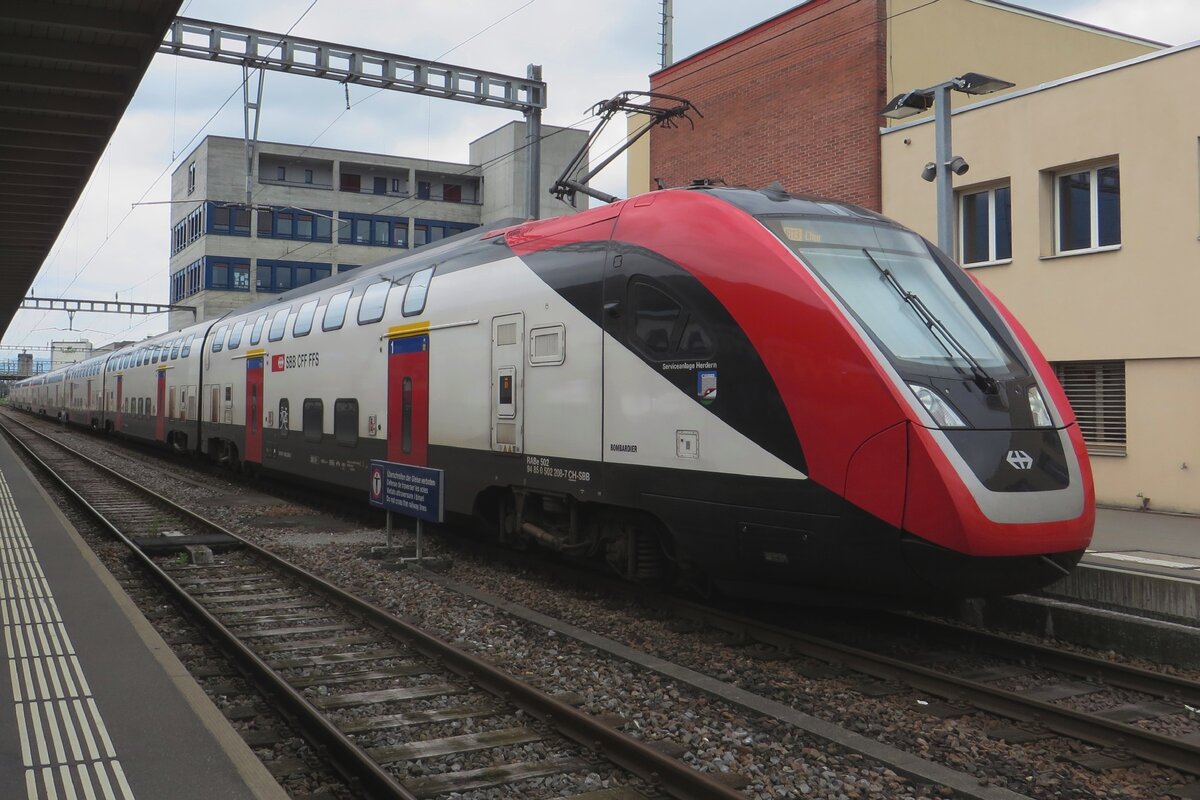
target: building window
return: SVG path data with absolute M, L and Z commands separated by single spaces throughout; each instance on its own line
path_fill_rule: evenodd
M 1057 362 L 1052 365 L 1074 411 L 1089 453 L 1103 455 L 1126 455 L 1126 386 L 1125 365 L 1124 361 L 1087 361 L 1083 362 Z
M 303 210 L 292 208 L 278 208 L 259 211 L 257 230 L 259 238 L 272 238 L 327 242 L 331 242 L 331 212 L 320 210 Z
M 208 207 L 207 219 L 209 233 L 223 235 L 249 236 L 250 230 L 250 209 L 233 205 L 216 204 L 209 202 Z
M 340 176 L 340 190 L 346 192 L 361 192 L 361 176 L 357 174 L 343 173 Z
M 304 183 L 308 184 L 312 184 L 313 180 L 314 174 L 312 169 L 304 169 Z
M 379 195 L 386 194 L 387 190 L 387 179 L 384 177 L 374 177 L 373 182 L 373 193 Z
M 1121 241 L 1119 165 L 1111 164 L 1089 169 L 1055 174 L 1056 236 L 1056 252 L 1069 253 L 1119 246 Z
M 965 265 L 991 263 L 1010 260 L 1012 256 L 1011 239 L 1011 190 L 1009 186 L 1000 186 L 987 190 L 961 194 L 959 203 L 960 219 L 960 263 Z
M 192 161 L 188 167 L 188 185 L 187 192 L 190 196 L 194 192 L 196 183 L 196 162 Z
M 391 189 L 392 193 L 398 193 L 402 190 L 400 188 L 401 184 L 399 178 L 391 178 Z
M 259 259 L 256 268 L 255 278 L 257 291 L 271 293 L 285 291 L 324 279 L 332 274 L 332 265 L 327 263 L 317 263 L 278 261 Z
M 248 259 L 238 259 L 206 257 L 206 280 L 204 288 L 222 290 L 249 291 L 249 271 L 250 267 Z
M 280 181 L 286 181 L 286 167 L 281 165 L 276 167 L 276 179 Z
M 453 202 L 458 203 L 462 201 L 462 187 L 458 185 L 444 184 L 443 187 L 443 200 L 447 202 Z
M 431 183 L 428 181 L 418 181 L 417 184 L 418 189 L 417 194 L 418 198 L 423 199 L 430 199 L 431 195 Z
M 347 213 L 339 213 L 338 242 L 377 246 L 406 247 L 408 219 L 386 216 L 375 216 Z

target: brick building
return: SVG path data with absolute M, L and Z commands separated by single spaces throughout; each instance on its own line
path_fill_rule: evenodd
M 879 209 L 881 204 L 879 127 L 884 123 L 879 112 L 893 94 L 933 84 L 968 71 L 984 72 L 1015 82 L 1018 89 L 1151 52 L 1161 45 L 996 0 L 809 0 L 750 29 L 715 44 L 650 76 L 650 90 L 687 98 L 704 114 L 692 127 L 656 128 L 646 140 L 649 152 L 630 157 L 629 194 L 647 191 L 657 177 L 667 186 L 684 185 L 697 178 L 720 179 L 730 185 L 763 186 L 778 179 L 789 191 L 822 195 Z

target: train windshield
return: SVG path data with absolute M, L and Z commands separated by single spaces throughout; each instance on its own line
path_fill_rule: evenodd
M 955 287 L 919 236 L 898 228 L 861 221 L 808 218 L 764 218 L 763 223 L 810 267 L 893 359 L 924 371 L 950 369 L 958 372 L 984 370 L 995 378 L 1016 370 L 1014 359 L 976 312 L 973 304 Z

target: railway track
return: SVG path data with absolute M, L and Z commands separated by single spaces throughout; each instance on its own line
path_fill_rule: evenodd
M 565 777 L 564 785 L 588 786 L 606 778 L 623 789 L 603 795 L 611 800 L 666 796 L 680 798 L 741 798 L 740 792 L 616 729 L 614 720 L 598 719 L 575 708 L 570 697 L 552 696 L 277 557 L 6 415 L 0 422 L 5 432 L 118 538 L 237 663 L 349 782 L 366 796 L 413 799 L 486 789 L 507 789 L 511 796 L 525 796 L 531 781 Z M 192 563 L 176 555 L 185 547 L 192 547 Z
M 858 687 L 866 694 L 889 694 L 905 687 L 943 699 L 947 703 L 936 711 L 944 717 L 965 714 L 974 709 L 1032 725 L 997 733 L 1015 744 L 1057 734 L 1106 748 L 1107 752 L 1079 759 L 1082 766 L 1103 770 L 1134 758 L 1200 776 L 1200 723 L 1193 725 L 1197 731 L 1186 737 L 1167 735 L 1138 726 L 1136 722 L 1178 715 L 1194 719 L 1200 706 L 1200 682 L 1053 647 L 910 615 L 893 615 L 896 627 L 883 637 L 857 629 L 853 634 L 829 632 L 822 636 L 796 629 L 794 622 L 749 616 L 678 598 L 642 595 L 642 601 L 696 625 L 718 630 L 743 642 L 758 642 L 793 657 L 815 659 L 839 671 L 850 670 L 871 679 Z M 1084 697 L 1095 712 L 1072 708 L 1062 702 Z M 1025 689 L 1006 688 L 1027 675 L 1041 678 Z M 1123 697 L 1133 692 L 1141 697 L 1131 703 Z M 990 663 L 978 664 L 980 655 Z

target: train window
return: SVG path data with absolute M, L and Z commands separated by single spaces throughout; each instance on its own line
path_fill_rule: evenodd
M 313 442 L 320 442 L 323 437 L 323 400 L 308 398 L 303 401 L 302 418 L 303 433 L 306 441 Z
M 318 300 L 314 299 L 303 303 L 298 310 L 292 331 L 293 337 L 300 337 L 308 335 L 311 330 L 313 320 L 318 302 Z
M 351 290 L 346 290 L 330 298 L 325 310 L 322 331 L 329 331 L 341 329 L 344 322 L 348 302 L 351 295 Z
M 367 288 L 361 298 L 358 313 L 358 325 L 367 324 L 377 322 L 383 317 L 388 293 L 392 285 L 391 281 L 385 280 L 373 284 Z
M 402 316 L 410 316 L 420 314 L 424 309 L 434 267 L 430 267 L 416 273 L 412 276 L 406 289 L 402 307 Z
M 266 314 L 262 314 L 255 320 L 250 337 L 250 346 L 254 346 L 258 345 L 261 339 L 262 330 L 266 319 Z
M 351 447 L 357 445 L 359 425 L 359 406 L 356 399 L 336 399 L 334 409 L 334 437 L 337 444 Z
M 160 350 L 159 346 L 155 346 L 151 348 L 151 364 L 157 364 L 159 360 Z
M 677 347 L 677 353 L 681 355 L 700 356 L 710 354 L 712 350 L 712 344 L 707 332 L 698 320 L 693 316 L 688 319 Z
M 561 365 L 565 359 L 565 332 L 563 324 L 556 325 L 533 328 L 530 332 L 530 346 L 529 361 L 532 366 Z
M 682 309 L 678 303 L 656 288 L 644 283 L 634 282 L 629 289 L 630 320 L 633 327 L 632 337 L 642 350 L 652 357 L 664 358 L 670 355 L 675 327 L 682 314 Z
M 211 351 L 215 353 L 221 351 L 223 346 L 226 333 L 228 329 L 228 325 L 221 325 L 216 330 L 211 347 Z
M 191 346 L 196 334 L 190 334 L 183 343 L 181 351 L 181 358 L 187 358 L 190 354 Z
M 278 407 L 278 426 L 279 434 L 282 438 L 286 438 L 288 434 L 290 423 L 290 405 L 289 400 L 285 398 L 281 398 Z
M 232 325 L 228 340 L 228 349 L 233 350 L 240 347 L 243 332 L 245 325 L 245 320 L 240 320 Z
M 286 324 L 290 308 L 286 307 L 276 312 L 272 320 L 268 335 L 268 341 L 273 342 L 281 340 L 283 338 L 286 328 Z
M 172 342 L 171 347 L 170 359 L 175 360 L 178 358 L 182 341 L 182 337 L 178 337 Z

